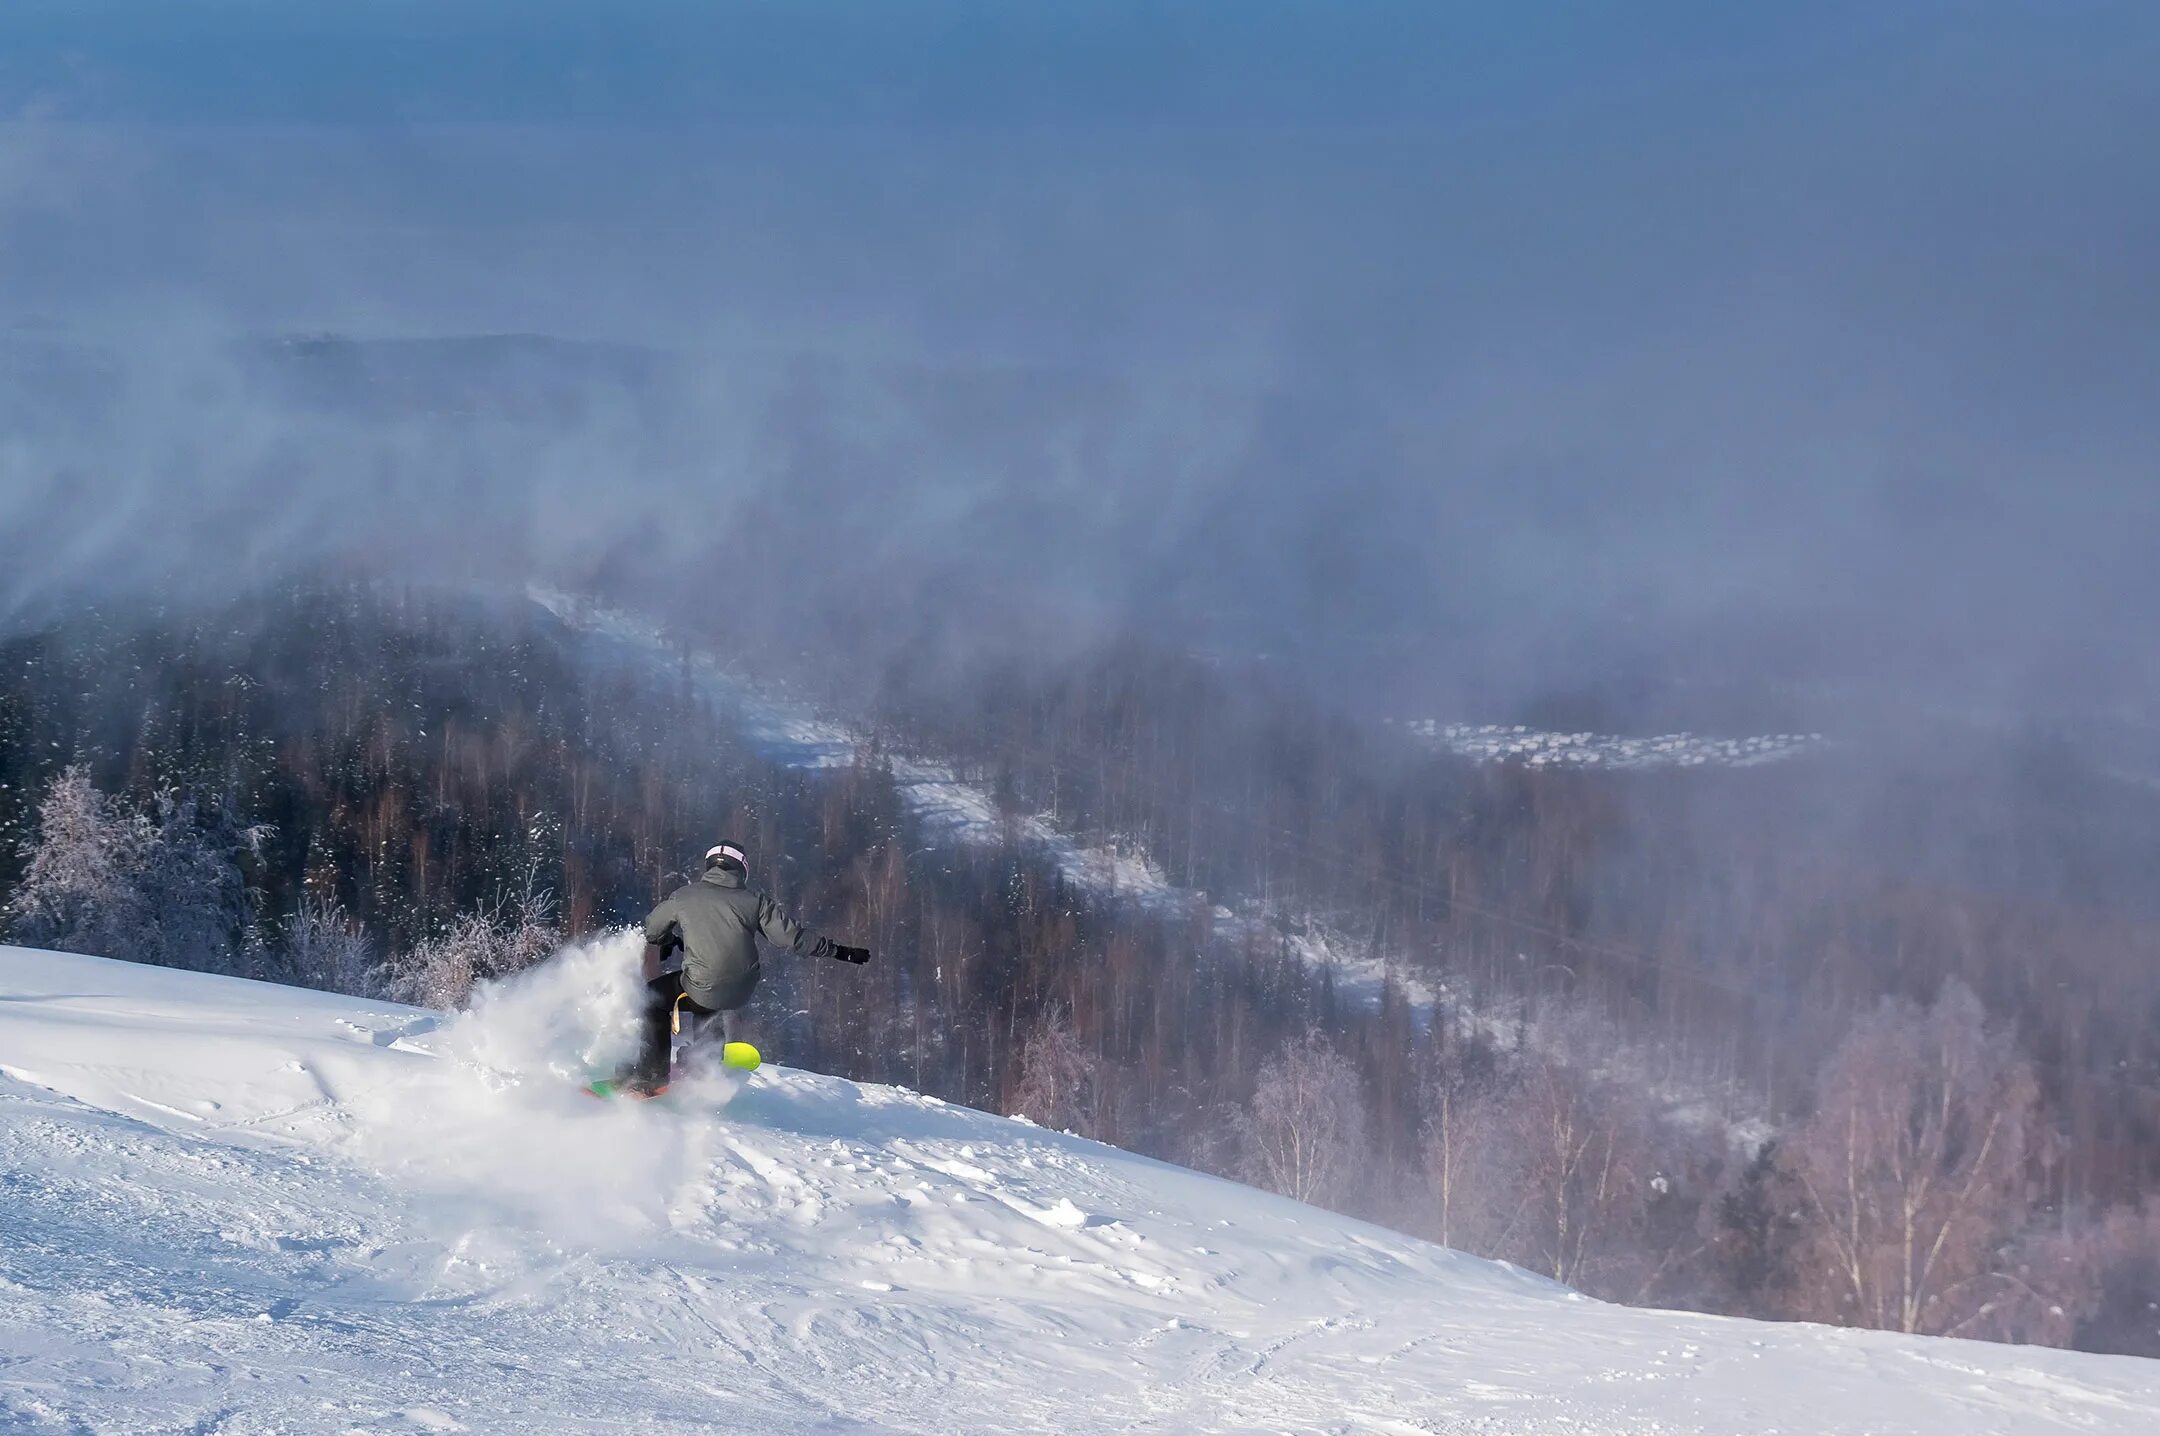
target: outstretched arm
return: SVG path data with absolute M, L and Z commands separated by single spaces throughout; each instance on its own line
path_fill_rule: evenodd
M 767 895 L 760 895 L 759 930 L 770 941 L 800 956 L 813 957 L 830 957 L 859 964 L 868 960 L 868 949 L 849 947 L 835 943 L 827 937 L 811 932 L 796 922 Z

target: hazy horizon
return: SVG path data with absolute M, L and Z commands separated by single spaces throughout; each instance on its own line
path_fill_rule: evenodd
M 1118 6 L 1029 14 L 1004 6 L 633 6 L 598 18 L 563 6 L 68 6 L 33 0 L 0 18 L 0 327 L 18 352 L 0 455 L 0 526 L 26 551 L 0 602 L 20 613 L 42 593 L 268 569 L 338 556 L 455 567 L 479 536 L 492 564 L 694 610 L 699 581 L 748 595 L 766 635 L 868 634 L 890 651 L 1121 632 L 1283 655 L 1325 688 L 1483 695 L 1483 715 L 1567 687 L 1734 678 L 2021 713 L 2151 710 L 2160 423 L 2160 177 L 2142 154 L 2160 116 L 2160 15 L 2136 5 L 1589 7 L 1554 20 L 1480 7 Z M 249 339 L 323 333 L 378 338 L 519 332 L 660 351 L 650 372 L 479 370 L 466 412 L 342 413 L 233 357 Z M 47 339 L 96 349 L 103 369 L 57 401 L 35 354 Z M 576 406 L 501 398 L 571 385 Z M 694 516 L 764 536 L 730 548 Z

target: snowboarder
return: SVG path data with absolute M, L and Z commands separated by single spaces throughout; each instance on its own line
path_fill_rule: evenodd
M 758 936 L 804 957 L 829 957 L 859 965 L 869 961 L 870 950 L 836 943 L 801 927 L 763 891 L 748 885 L 746 851 L 734 842 L 723 842 L 707 850 L 703 877 L 681 887 L 655 907 L 644 923 L 643 975 L 646 983 L 639 1058 L 624 1076 L 623 1085 L 633 1092 L 650 1093 L 668 1084 L 672 1033 L 682 1033 L 687 1047 L 703 1040 L 731 1040 L 735 1035 L 733 1013 L 747 1003 L 761 976 Z M 667 967 L 678 948 L 683 956 L 678 967 Z

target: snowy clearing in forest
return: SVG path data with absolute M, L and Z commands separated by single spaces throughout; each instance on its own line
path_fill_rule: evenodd
M 1788 760 L 1820 748 L 1826 741 L 1821 733 L 1781 733 L 1729 738 L 1710 737 L 1685 732 L 1652 736 L 1633 736 L 1543 731 L 1520 725 L 1476 725 L 1425 719 L 1399 723 L 1400 730 L 1451 754 L 1477 762 L 1517 762 L 1527 766 L 1626 769 L 1681 767 L 1748 767 Z
M 1084 847 L 1045 816 L 1002 814 L 989 790 L 961 780 L 949 766 L 889 752 L 884 756 L 904 802 L 935 841 L 972 846 L 994 845 L 1010 837 L 1049 855 L 1072 882 L 1092 892 L 1158 903 L 1196 901 L 1198 896 L 1174 887 L 1146 856 L 1107 846 Z M 720 699 L 740 712 L 752 744 L 789 768 L 816 770 L 851 766 L 870 744 L 852 729 L 829 720 L 731 668 L 705 650 L 685 650 L 648 621 L 553 590 L 533 588 L 529 596 L 573 630 L 621 644 L 656 660 L 686 663 Z
M 570 1079 L 622 1050 L 637 940 L 623 934 L 579 947 L 483 994 L 460 1016 L 101 959 L 0 948 L 0 1186 L 7 1192 L 0 1284 L 0 1430 L 350 1432 L 355 1431 L 1162 1432 L 1813 1433 L 2128 1433 L 2160 1430 L 2160 1363 L 1609 1307 L 1528 1275 L 1237 1185 L 912 1093 L 768 1066 L 738 1088 L 693 1084 L 652 1105 L 595 1102 Z

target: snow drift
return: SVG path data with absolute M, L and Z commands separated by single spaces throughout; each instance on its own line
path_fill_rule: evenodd
M 769 1067 L 737 1087 L 714 1082 L 653 1105 L 593 1102 L 572 1081 L 628 1044 L 630 944 L 618 938 L 576 948 L 453 1016 L 73 955 L 0 948 L 0 1426 L 27 1431 L 755 1430 L 761 1433 L 892 1431 L 2064 1432 L 2160 1431 L 2160 1363 L 1613 1308 L 1522 1273 L 1218 1180 L 906 1092 Z

